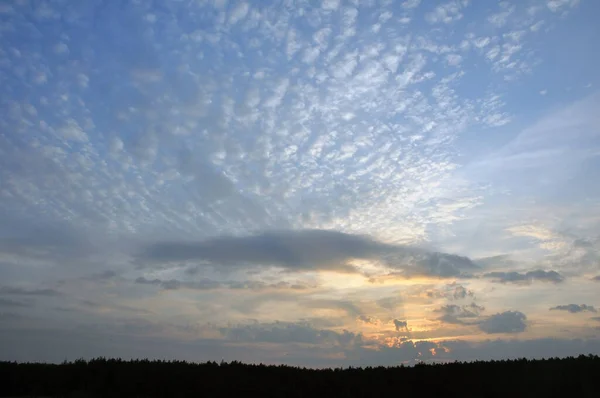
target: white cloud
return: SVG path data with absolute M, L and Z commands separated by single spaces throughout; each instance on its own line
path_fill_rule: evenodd
M 418 7 L 421 2 L 421 0 L 409 0 L 402 2 L 402 7 L 406 9 L 412 9 Z
M 579 0 L 551 0 L 546 3 L 548 8 L 553 12 L 558 12 L 562 10 L 567 7 L 573 7 L 579 4 Z
M 339 8 L 340 4 L 340 0 L 324 0 L 322 3 L 322 8 L 325 10 L 336 10 Z
M 84 142 L 88 141 L 88 137 L 76 120 L 72 119 L 69 119 L 64 126 L 59 129 L 64 139 L 77 142 Z
M 434 11 L 428 12 L 425 16 L 425 18 L 428 22 L 433 24 L 438 23 L 444 23 L 448 24 L 460 20 L 463 16 L 462 11 L 463 5 L 458 1 L 451 1 L 444 4 L 435 7 Z
M 57 43 L 54 47 L 54 52 L 58 54 L 62 54 L 70 52 L 68 47 L 65 43 L 59 42 L 61 43 Z
M 508 21 L 511 16 L 514 12 L 516 8 L 515 6 L 505 7 L 507 8 L 503 11 L 499 12 L 488 17 L 489 22 L 497 27 L 501 27 L 505 25 Z
M 456 54 L 448 54 L 446 57 L 446 59 L 449 65 L 455 66 L 459 65 L 462 61 L 462 57 L 460 55 Z
M 234 25 L 244 19 L 248 14 L 250 8 L 247 2 L 243 1 L 237 3 L 230 12 L 229 17 L 229 24 Z

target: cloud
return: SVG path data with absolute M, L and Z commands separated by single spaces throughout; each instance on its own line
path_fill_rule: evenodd
M 356 318 L 360 321 L 366 324 L 377 325 L 380 323 L 379 319 L 378 319 L 375 317 L 364 315 L 360 315 Z
M 321 269 L 348 272 L 357 272 L 347 261 L 353 259 L 372 259 L 381 260 L 390 267 L 403 270 L 405 276 L 427 275 L 443 277 L 467 276 L 463 270 L 474 270 L 478 268 L 469 258 L 456 255 L 436 252 L 428 252 L 424 250 L 405 246 L 385 244 L 365 236 L 325 230 L 289 230 L 263 233 L 249 236 L 224 236 L 210 239 L 200 242 L 181 242 L 159 243 L 149 245 L 138 259 L 150 263 L 190 261 L 203 261 L 212 265 L 235 267 L 246 266 L 262 267 L 277 266 L 290 270 L 299 271 Z
M 451 289 L 451 298 L 455 300 L 459 300 L 464 299 L 468 297 L 474 297 L 474 292 L 465 288 L 464 286 L 454 283 L 450 284 L 446 286 Z
M 315 308 L 325 308 L 329 309 L 333 308 L 337 308 L 343 311 L 348 315 L 352 317 L 358 317 L 363 315 L 363 312 L 359 306 L 352 302 L 347 300 L 338 300 L 320 299 L 318 300 L 311 300 L 307 305 L 308 307 Z
M 590 312 L 597 312 L 596 308 L 593 306 L 588 305 L 584 304 L 579 305 L 577 304 L 570 304 L 566 305 L 560 305 L 550 308 L 550 310 L 567 311 L 571 313 Z
M 21 314 L 13 312 L 0 312 L 0 325 L 1 325 L 5 322 L 9 323 L 15 321 L 19 320 L 24 318 L 25 317 Z
M 31 305 L 29 304 L 24 302 L 0 297 L 0 307 L 28 307 Z
M 600 275 L 593 277 L 592 280 L 598 282 L 600 282 Z
M 143 277 L 138 277 L 135 281 L 136 284 L 141 284 L 158 286 L 165 290 L 177 290 L 181 288 L 185 288 L 195 290 L 210 290 L 219 288 L 223 285 L 216 281 L 209 280 L 207 279 L 199 281 L 181 281 L 174 279 L 169 280 L 165 280 L 155 279 L 149 280 Z
M 252 290 L 256 291 L 269 290 L 291 290 L 302 291 L 310 288 L 310 286 L 302 283 L 291 283 L 283 281 L 272 283 L 268 283 L 261 281 L 218 281 L 205 278 L 200 280 L 186 281 L 175 279 L 163 280 L 156 278 L 152 279 L 148 279 L 144 277 L 139 277 L 135 279 L 135 284 L 156 286 L 166 290 L 176 290 L 180 289 L 201 290 L 229 289 L 234 290 Z
M 324 0 L 322 4 L 322 8 L 325 10 L 331 11 L 332 10 L 337 10 L 340 4 L 340 0 Z
M 474 303 L 469 304 L 471 305 L 465 305 L 461 306 L 453 304 L 445 305 L 435 311 L 443 314 L 437 319 L 445 323 L 466 325 L 476 323 L 476 321 L 471 320 L 479 317 L 481 312 L 485 311 L 485 308 Z
M 236 4 L 236 5 L 231 11 L 229 18 L 229 24 L 234 25 L 245 18 L 246 17 L 248 13 L 250 8 L 247 2 L 243 1 Z
M 173 358 L 197 362 L 223 359 L 227 361 L 238 360 L 253 363 L 286 363 L 291 365 L 314 367 L 333 366 L 386 366 L 417 363 L 421 361 L 463 361 L 562 357 L 595 354 L 600 354 L 600 339 L 555 339 L 547 338 L 520 340 L 516 339 L 505 340 L 501 339 L 478 341 L 469 341 L 458 339 L 439 342 L 426 342 L 400 341 L 392 346 L 378 345 L 376 350 L 363 338 L 359 339 L 350 332 L 345 339 L 335 332 L 319 334 L 319 330 L 304 324 L 296 324 L 288 327 L 282 323 L 259 325 L 232 325 L 221 337 L 178 340 L 161 336 L 147 336 L 142 339 L 131 333 L 140 328 L 156 328 L 149 323 L 133 323 L 119 330 L 107 325 L 84 329 L 49 330 L 14 328 L 0 328 L 0 351 L 5 357 L 22 362 L 40 360 L 36 353 L 44 352 L 46 361 L 55 363 L 80 358 L 108 357 L 137 358 L 143 357 L 168 359 Z M 283 341 L 278 346 L 280 350 L 258 344 L 238 344 L 247 341 Z M 314 341 L 324 341 L 326 345 L 314 345 Z M 352 342 L 346 345 L 340 344 L 339 340 Z M 259 330 L 264 327 L 268 332 L 261 334 Z M 300 340 L 307 343 L 291 343 Z M 270 327 L 276 331 L 269 333 Z M 31 348 L 25 351 L 22 347 Z
M 196 243 L 161 243 L 150 246 L 143 255 L 144 259 L 152 261 L 172 261 L 203 260 L 214 264 L 235 266 L 241 264 L 268 266 L 274 265 L 293 270 L 322 269 L 347 270 L 352 269 L 344 262 L 353 258 L 371 258 L 382 252 L 385 246 L 368 238 L 332 231 L 307 230 L 303 231 L 291 231 L 269 232 L 253 236 L 235 237 L 219 237 Z
M 454 0 L 438 6 L 432 11 L 426 14 L 425 18 L 428 22 L 433 24 L 442 22 L 448 24 L 459 20 L 464 16 L 461 12 L 462 6 L 461 2 Z
M 316 344 L 332 345 L 353 346 L 361 343 L 363 338 L 361 334 L 357 334 L 346 330 L 340 332 L 324 329 L 315 329 L 310 324 L 303 322 L 276 322 L 272 323 L 258 323 L 246 325 L 241 325 L 225 327 L 218 329 L 224 337 L 233 341 L 241 342 L 261 342 L 287 344 L 293 343 L 318 345 Z
M 117 277 L 117 273 L 113 270 L 106 270 L 101 272 L 93 274 L 88 278 L 91 280 L 101 281 L 105 281 L 110 280 L 116 277 Z
M 20 287 L 10 286 L 2 286 L 0 289 L 0 294 L 5 295 L 31 296 L 52 297 L 61 296 L 62 293 L 54 289 L 49 288 L 33 289 L 28 289 Z
M 488 334 L 509 333 L 519 333 L 525 331 L 527 327 L 526 320 L 527 319 L 526 315 L 518 311 L 505 311 L 507 312 L 498 313 L 489 317 L 485 320 L 479 323 L 479 329 Z
M 589 58 L 590 38 L 568 28 L 580 23 L 594 2 L 581 2 L 581 13 L 570 12 L 575 0 L 547 0 L 533 11 L 507 3 L 473 9 L 474 1 L 362 0 L 285 3 L 216 0 L 210 1 L 122 2 L 70 9 L 67 2 L 38 2 L 32 7 L 12 6 L 3 34 L 2 66 L 14 72 L 3 86 L 1 128 L 0 151 L 0 287 L 2 309 L 22 313 L 41 333 L 24 330 L 14 336 L 0 329 L 0 352 L 34 356 L 17 348 L 32 344 L 31 352 L 76 355 L 176 355 L 188 358 L 199 352 L 220 360 L 222 354 L 287 362 L 293 355 L 281 357 L 282 350 L 257 349 L 268 344 L 229 341 L 212 328 L 217 340 L 188 345 L 173 335 L 201 339 L 184 328 L 199 319 L 221 325 L 252 315 L 262 322 L 312 320 L 322 313 L 342 314 L 310 326 L 316 330 L 351 328 L 356 335 L 363 328 L 378 336 L 394 336 L 393 344 L 402 343 L 391 321 L 409 322 L 420 337 L 446 336 L 457 329 L 472 333 L 488 316 L 467 304 L 485 297 L 486 308 L 524 308 L 532 319 L 558 303 L 595 302 L 591 291 L 562 283 L 551 303 L 546 292 L 569 275 L 597 276 L 598 252 L 592 245 L 598 233 L 598 189 L 592 184 L 598 156 L 598 95 L 571 106 L 564 101 L 589 91 L 591 68 L 577 68 Z M 448 356 L 441 345 L 421 342 L 389 348 L 370 340 L 376 354 L 355 346 L 349 355 L 390 362 Z M 330 351 L 316 344 L 294 354 L 311 363 L 351 361 L 341 349 Z M 550 116 L 504 140 L 508 122 L 528 119 L 523 101 Z M 486 266 L 470 259 L 508 252 L 513 262 Z M 537 75 L 559 83 L 564 74 L 573 75 L 572 88 L 540 86 Z M 134 313 L 127 306 L 155 310 L 146 320 L 126 322 Z M 551 282 L 510 291 L 492 282 L 527 283 L 537 281 Z M 27 37 L 33 30 L 38 36 L 51 38 L 43 52 Z M 436 329 L 423 331 L 428 313 L 461 327 L 434 321 Z M 566 50 L 570 59 L 559 69 L 551 60 Z M 468 346 L 502 353 L 501 345 Z M 74 30 L 81 34 L 59 37 L 54 33 Z M 85 328 L 88 334 L 55 330 Z M 79 53 L 86 62 L 66 62 Z M 431 314 L 444 303 L 457 305 Z M 354 273 L 335 276 L 320 270 Z M 299 328 L 278 326 L 289 333 Z M 522 90 L 535 94 L 524 100 Z
M 406 9 L 412 9 L 418 7 L 421 2 L 421 0 L 407 0 L 401 3 L 402 7 Z
M 407 321 L 397 320 L 399 319 L 394 319 L 393 321 L 396 331 L 408 331 L 408 325 Z
M 579 0 L 551 0 L 547 1 L 547 6 L 553 13 L 558 12 L 562 10 L 563 8 L 568 7 L 572 7 L 576 6 L 579 2 Z
M 452 254 L 433 252 L 408 252 L 408 254 L 397 256 L 398 257 L 391 256 L 387 263 L 391 266 L 397 268 L 402 269 L 405 276 L 409 277 L 414 276 L 431 276 L 444 278 L 457 277 L 468 278 L 472 277 L 472 273 L 478 271 L 479 267 L 468 257 Z
M 491 272 L 483 275 L 484 278 L 488 278 L 497 283 L 516 283 L 529 284 L 535 281 L 555 283 L 560 283 L 564 282 L 564 277 L 557 272 L 552 270 L 548 271 L 538 269 L 538 270 L 531 271 L 524 273 L 514 271 L 506 272 Z

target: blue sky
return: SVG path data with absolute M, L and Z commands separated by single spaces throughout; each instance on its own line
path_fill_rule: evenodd
M 413 363 L 417 361 L 502 358 L 525 354 L 532 357 L 600 353 L 600 193 L 597 181 L 600 168 L 600 102 L 597 42 L 600 31 L 594 19 L 600 5 L 591 0 L 507 1 L 231 1 L 20 1 L 0 4 L 0 356 L 5 359 L 54 361 L 94 356 L 179 358 L 200 361 L 220 358 L 317 366 Z

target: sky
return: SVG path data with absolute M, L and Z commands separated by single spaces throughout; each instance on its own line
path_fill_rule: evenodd
M 8 0 L 0 6 L 0 360 L 60 362 L 79 358 L 106 357 L 259 362 L 316 367 L 414 364 L 420 362 L 600 354 L 600 83 L 598 42 L 600 3 L 593 0 L 451 1 L 389 0 L 290 0 L 268 1 L 200 0 L 128 1 Z

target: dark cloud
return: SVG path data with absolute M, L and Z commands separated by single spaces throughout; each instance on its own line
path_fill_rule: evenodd
M 320 269 L 353 270 L 345 261 L 355 258 L 371 258 L 381 253 L 385 246 L 366 237 L 346 234 L 338 232 L 321 230 L 306 230 L 304 231 L 291 231 L 269 232 L 253 236 L 235 237 L 218 237 L 200 242 L 160 243 L 150 246 L 141 256 L 148 261 L 168 262 L 172 261 L 201 260 L 218 265 L 243 265 L 276 266 L 295 270 Z
M 592 280 L 598 282 L 600 282 L 600 275 L 593 277 Z
M 379 323 L 379 320 L 375 317 L 365 315 L 361 315 L 357 317 L 358 320 L 367 324 L 370 324 L 375 325 Z
M 363 341 L 362 334 L 358 334 L 345 330 L 340 332 L 324 329 L 315 329 L 309 323 L 296 322 L 275 322 L 273 323 L 259 323 L 247 325 L 242 325 L 220 328 L 219 330 L 223 336 L 234 341 L 279 343 L 286 344 L 290 343 L 313 344 L 332 344 L 344 346 L 350 346 L 359 344 Z
M 28 307 L 32 304 L 24 302 L 5 298 L 0 297 L 0 306 L 3 307 Z
M 394 319 L 393 321 L 396 331 L 406 331 L 408 330 L 408 326 L 407 321 L 397 320 L 399 319 Z
M 594 247 L 594 242 L 588 239 L 580 238 L 573 240 L 572 246 L 576 248 L 587 248 Z
M 526 315 L 518 311 L 505 311 L 507 312 L 498 313 L 489 317 L 483 321 L 479 323 L 479 329 L 488 334 L 507 333 L 517 333 L 525 331 L 527 326 L 526 321 Z
M 104 281 L 109 280 L 114 278 L 118 275 L 115 271 L 111 270 L 105 270 L 105 271 L 91 275 L 89 278 L 91 280 Z
M 155 279 L 150 280 L 143 277 L 138 277 L 134 283 L 141 284 L 157 286 L 163 289 L 168 290 L 176 290 L 182 288 L 190 289 L 195 290 L 207 290 L 216 289 L 222 287 L 222 285 L 220 282 L 207 279 L 199 281 L 181 281 L 173 279 L 169 280 L 165 280 Z
M 570 304 L 566 305 L 560 305 L 550 308 L 551 312 L 552 310 L 567 311 L 571 313 L 590 312 L 597 312 L 596 308 L 593 306 L 588 305 L 584 304 L 579 305 L 577 304 Z
M 92 309 L 107 310 L 116 311 L 120 311 L 138 314 L 143 315 L 151 315 L 154 314 L 150 311 L 121 304 L 117 304 L 106 302 L 107 303 L 102 303 L 90 300 L 81 300 L 80 302 L 82 306 Z M 62 311 L 75 311 L 77 308 L 69 307 L 59 307 L 58 309 Z
M 139 277 L 134 281 L 137 284 L 157 286 L 165 290 L 176 290 L 181 288 L 195 290 L 210 290 L 222 288 L 227 288 L 237 290 L 266 290 L 271 289 L 275 290 L 279 289 L 300 290 L 310 289 L 310 286 L 299 283 L 290 283 L 283 281 L 275 283 L 267 283 L 260 281 L 232 281 L 222 282 L 208 279 L 204 279 L 197 281 L 183 281 L 175 279 L 166 280 L 156 279 L 148 279 L 143 277 Z
M 385 261 L 388 266 L 402 270 L 401 275 L 409 278 L 412 277 L 425 276 L 443 278 L 451 278 L 455 277 L 466 278 L 470 278 L 480 268 L 467 257 L 451 254 L 436 252 L 430 252 L 413 248 L 403 247 L 397 247 L 392 253 L 384 256 Z
M 197 361 L 217 360 L 272 363 L 284 362 L 291 365 L 315 367 L 330 366 L 366 366 L 412 364 L 422 361 L 464 361 L 518 358 L 541 358 L 575 356 L 582 354 L 600 354 L 600 339 L 534 339 L 528 340 L 514 339 L 506 340 L 498 339 L 479 341 L 451 340 L 439 342 L 402 340 L 391 346 L 374 343 L 353 332 L 338 332 L 316 328 L 312 324 L 275 322 L 270 324 L 236 325 L 223 328 L 211 327 L 223 338 L 172 339 L 160 334 L 152 335 L 147 331 L 160 331 L 165 329 L 152 323 L 138 321 L 110 320 L 110 324 L 94 325 L 83 328 L 55 329 L 0 327 L 0 356 L 9 360 L 61 362 L 65 359 L 90 358 L 101 356 L 128 358 L 155 358 Z M 231 342 L 254 343 L 268 342 L 277 345 L 278 349 L 262 344 L 231 344 Z M 199 335 L 205 327 L 191 329 Z
M 398 296 L 385 297 L 377 300 L 376 303 L 382 308 L 392 311 L 396 310 L 396 308 L 402 305 L 403 301 L 402 297 L 398 295 Z
M 77 228 L 70 223 L 63 220 L 47 219 L 46 215 L 32 211 L 28 214 L 14 214 L 2 211 L 0 217 L 3 221 L 0 226 L 0 252 L 25 258 L 36 259 L 42 259 L 48 262 L 54 261 L 71 263 L 76 259 L 82 259 L 93 251 L 93 245 L 84 229 Z
M 25 318 L 21 314 L 13 312 L 0 312 L 0 325 L 5 322 L 9 322 L 19 320 Z
M 45 296 L 47 297 L 60 296 L 63 294 L 56 290 L 50 288 L 34 289 L 27 289 L 19 287 L 8 286 L 0 287 L 0 294 L 9 295 L 34 296 Z
M 564 277 L 557 272 L 552 270 L 548 271 L 540 270 L 536 270 L 523 273 L 513 271 L 511 272 L 492 272 L 484 274 L 483 277 L 492 279 L 493 282 L 502 283 L 514 283 L 529 284 L 535 281 L 555 283 L 560 283 L 564 281 Z
M 448 286 L 446 287 L 450 289 L 449 295 L 449 299 L 450 298 L 454 300 L 459 300 L 464 299 L 468 297 L 473 298 L 474 296 L 474 292 L 465 288 L 464 286 L 454 283 L 451 284 L 446 285 Z
M 299 283 L 290 283 L 282 281 L 275 283 L 268 283 L 260 281 L 231 281 L 224 284 L 231 289 L 254 290 L 282 289 L 299 290 L 305 290 L 311 288 L 311 286 Z
M 206 264 L 235 267 L 246 266 L 275 266 L 297 271 L 320 269 L 350 272 L 358 271 L 347 263 L 352 259 L 374 259 L 381 260 L 390 267 L 402 270 L 401 274 L 406 277 L 417 276 L 454 277 L 460 276 L 467 277 L 478 268 L 470 259 L 458 255 L 426 251 L 418 248 L 386 244 L 362 235 L 355 235 L 329 230 L 287 230 L 283 231 L 266 232 L 250 236 L 222 236 L 199 242 L 169 242 L 157 243 L 147 246 L 140 255 L 136 262 L 150 264 L 189 261 L 198 261 Z
M 465 325 L 474 323 L 473 319 L 478 318 L 485 308 L 474 303 L 461 306 L 453 304 L 445 305 L 434 311 L 443 314 L 437 319 L 443 322 L 451 324 L 460 324 Z

